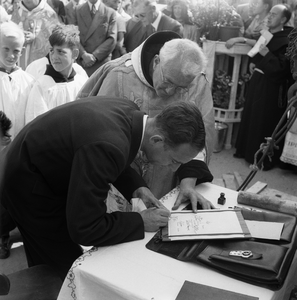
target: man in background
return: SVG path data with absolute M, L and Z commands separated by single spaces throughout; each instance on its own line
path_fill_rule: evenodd
M 153 33 L 156 32 L 168 30 L 175 32 L 182 37 L 182 33 L 183 29 L 182 25 L 177 21 L 169 17 L 160 11 L 157 4 L 155 0 L 135 0 L 132 7 L 135 19 L 133 18 L 127 22 L 127 31 L 125 37 L 125 44 L 127 52 L 131 52 L 143 42 L 148 37 Z
M 87 2 L 76 7 L 74 25 L 78 26 L 80 33 L 80 55 L 77 62 L 83 67 L 89 76 L 90 76 L 103 64 L 111 59 L 112 52 L 116 44 L 117 38 L 117 34 L 116 13 L 113 9 L 106 6 L 99 0 L 88 0 Z

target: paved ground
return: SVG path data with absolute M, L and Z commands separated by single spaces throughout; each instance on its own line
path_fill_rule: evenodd
M 267 188 L 275 189 L 288 194 L 297 196 L 297 173 L 292 171 L 287 170 L 283 170 L 279 168 L 275 168 L 268 171 L 258 171 L 248 187 L 252 186 L 255 182 L 259 181 L 267 183 Z M 243 180 L 247 177 L 251 170 L 248 163 L 243 159 L 237 159 L 232 156 L 236 149 L 225 150 L 225 149 L 217 153 L 213 153 L 209 167 L 214 177 L 218 178 L 222 177 L 222 174 L 233 174 L 234 171 L 237 171 L 241 176 Z

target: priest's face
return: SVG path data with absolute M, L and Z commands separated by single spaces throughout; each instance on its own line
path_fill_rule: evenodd
M 9 72 L 16 67 L 16 64 L 18 60 L 21 55 L 23 47 L 24 39 L 15 37 L 14 36 L 8 37 L 3 34 L 1 34 L 0 39 L 0 67 L 4 68 L 5 69 Z
M 55 45 L 50 48 L 50 60 L 53 67 L 56 71 L 60 73 L 66 77 L 68 77 L 72 69 L 72 65 L 76 58 L 78 53 L 78 49 L 70 49 L 67 44 L 64 44 L 60 46 L 59 45 Z

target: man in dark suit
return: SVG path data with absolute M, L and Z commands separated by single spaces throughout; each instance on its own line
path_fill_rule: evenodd
M 21 131 L 8 148 L 6 154 L 6 166 L 2 183 L 2 196 L 3 205 L 9 212 L 16 223 L 22 236 L 29 266 L 44 264 L 49 265 L 58 271 L 62 279 L 65 277 L 74 260 L 82 254 L 80 245 L 91 246 L 103 246 L 136 240 L 144 238 L 144 231 L 154 231 L 167 224 L 170 213 L 156 200 L 152 200 L 155 207 L 146 209 L 141 212 L 120 212 L 106 213 L 105 201 L 111 182 L 128 200 L 132 197 L 146 198 L 142 191 L 146 189 L 145 181 L 129 166 L 140 148 L 144 156 L 152 164 L 169 166 L 174 170 L 191 160 L 205 146 L 205 131 L 200 111 L 192 104 L 180 103 L 170 105 L 154 118 L 147 118 L 132 101 L 119 98 L 91 97 L 60 106 L 36 118 Z
M 76 7 L 74 24 L 78 26 L 80 33 L 80 55 L 78 62 L 86 71 L 90 77 L 96 69 L 111 59 L 111 54 L 116 44 L 117 37 L 116 13 L 113 9 L 106 6 L 99 0 L 88 0 L 87 2 Z
M 169 17 L 160 11 L 155 1 L 151 0 L 135 0 L 132 7 L 134 15 L 134 17 L 127 22 L 126 31 L 124 42 L 127 52 L 131 52 L 149 37 L 152 33 L 161 31 L 165 31 L 169 30 L 177 33 L 182 36 L 183 27 L 179 22 Z

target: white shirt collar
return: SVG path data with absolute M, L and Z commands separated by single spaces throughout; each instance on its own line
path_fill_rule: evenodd
M 141 141 L 140 146 L 140 149 L 143 141 L 145 129 L 146 124 L 148 117 L 148 115 L 144 115 L 143 118 L 143 128 Z
M 94 5 L 95 5 L 96 11 L 97 11 L 101 2 L 101 0 L 98 0 Z M 88 1 L 88 4 L 91 11 L 92 7 L 93 4 Z
M 160 11 L 158 11 L 158 15 L 155 21 L 151 24 L 155 29 L 157 32 L 158 25 L 159 27 L 160 20 L 162 16 L 162 12 Z

